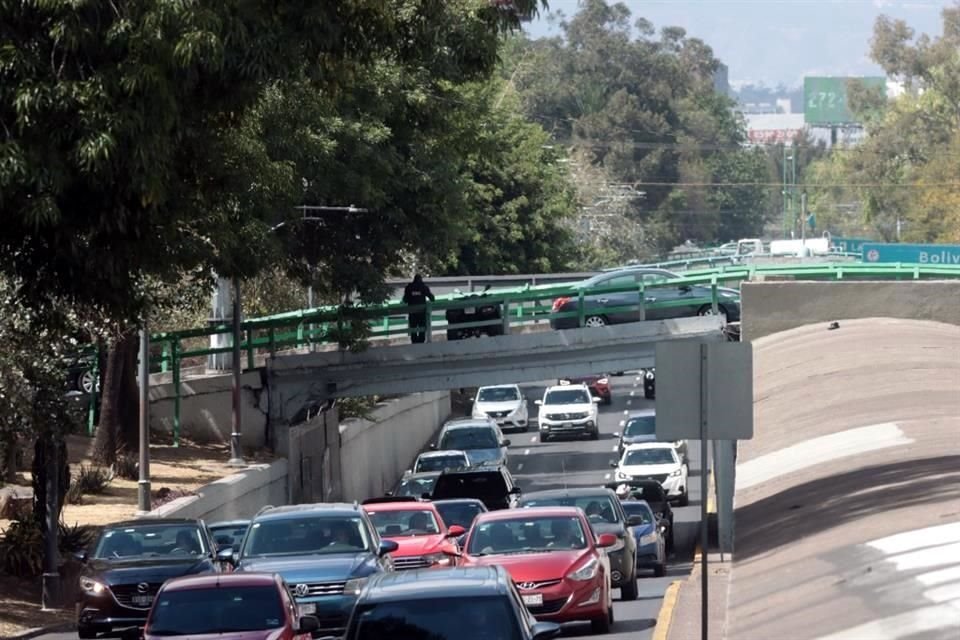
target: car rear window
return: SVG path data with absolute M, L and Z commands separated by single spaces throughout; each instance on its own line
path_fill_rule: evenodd
M 500 497 L 506 494 L 508 490 L 503 477 L 500 473 L 481 473 L 473 472 L 466 474 L 447 474 L 440 477 L 437 482 L 432 495 L 433 499 L 468 498 Z
M 575 506 L 584 510 L 591 524 L 602 523 L 615 523 L 620 521 L 619 516 L 611 498 L 607 495 L 593 495 L 589 496 L 562 496 L 547 498 L 540 498 L 534 497 L 522 500 L 521 507 L 561 506 Z
M 450 595 L 450 597 L 376 603 L 358 606 L 355 618 L 355 632 L 347 635 L 356 640 L 413 640 L 486 640 L 491 637 L 500 640 L 522 640 L 519 621 L 506 596 L 486 596 L 463 598 Z
M 147 634 L 158 636 L 177 636 L 262 631 L 280 628 L 286 625 L 278 589 L 273 586 L 240 586 L 170 591 L 164 591 L 158 596 L 148 623 Z

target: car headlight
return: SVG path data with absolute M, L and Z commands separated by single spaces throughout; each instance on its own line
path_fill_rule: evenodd
M 447 554 L 440 552 L 425 555 L 423 559 L 431 565 L 448 566 L 451 564 L 451 558 Z
M 82 577 L 80 580 L 81 589 L 85 592 L 90 594 L 97 595 L 104 593 L 107 589 L 106 585 L 87 577 Z
M 677 477 L 681 476 L 682 468 L 677 468 L 676 470 L 672 471 L 669 475 L 669 477 Z
M 578 581 L 583 581 L 593 579 L 597 574 L 599 567 L 599 561 L 595 558 L 591 558 L 589 561 L 578 569 L 568 574 L 568 578 Z
M 639 542 L 640 545 L 647 545 L 656 543 L 657 538 L 655 533 L 649 533 L 640 537 Z
M 363 577 L 361 578 L 354 578 L 349 580 L 345 583 L 344 592 L 347 595 L 359 595 L 367 581 L 369 577 Z

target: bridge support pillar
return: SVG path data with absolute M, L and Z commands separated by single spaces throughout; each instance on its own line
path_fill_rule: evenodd
M 732 440 L 714 440 L 713 445 L 713 468 L 717 513 L 717 527 L 719 550 L 723 553 L 732 553 L 734 549 L 734 510 L 735 470 L 736 450 L 737 442 Z

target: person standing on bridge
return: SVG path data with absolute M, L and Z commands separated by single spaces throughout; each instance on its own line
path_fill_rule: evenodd
M 402 300 L 405 305 L 412 306 L 424 305 L 427 299 L 434 301 L 435 297 L 428 286 L 424 283 L 421 274 L 416 274 L 412 282 L 405 287 L 403 298 Z M 409 328 L 414 330 L 411 334 L 411 339 L 412 343 L 424 343 L 426 336 L 425 332 L 426 318 L 426 311 L 421 311 L 408 314 L 408 322 Z

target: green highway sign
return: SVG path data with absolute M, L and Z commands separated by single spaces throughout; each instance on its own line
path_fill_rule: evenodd
M 862 254 L 862 260 L 867 263 L 893 263 L 897 262 L 928 265 L 960 265 L 960 245 L 934 244 L 919 244 L 865 243 L 861 246 Z
M 804 112 L 806 125 L 833 125 L 854 124 L 858 121 L 848 106 L 848 89 L 851 83 L 861 83 L 867 87 L 879 87 L 885 91 L 886 79 L 882 77 L 804 77 Z

